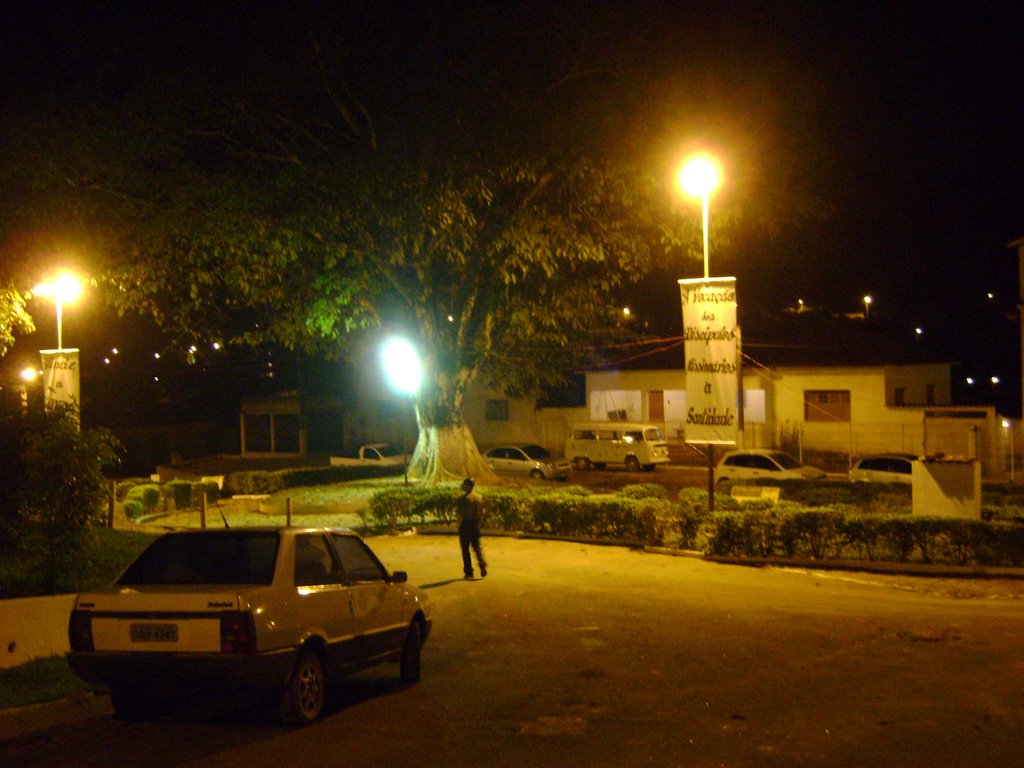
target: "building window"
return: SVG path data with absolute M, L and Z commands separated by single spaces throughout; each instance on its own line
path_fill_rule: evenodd
M 506 399 L 487 399 L 485 405 L 485 419 L 489 421 L 507 421 L 510 419 L 509 410 L 509 401 Z
M 804 419 L 808 422 L 850 422 L 850 390 L 843 390 L 817 391 L 809 390 L 804 393 L 805 412 Z
M 907 403 L 905 402 L 906 388 L 904 387 L 896 387 L 894 391 L 894 405 L 899 406 L 903 406 Z

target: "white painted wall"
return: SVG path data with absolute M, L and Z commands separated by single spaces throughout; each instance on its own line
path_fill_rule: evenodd
M 5 669 L 23 664 L 38 658 L 46 658 L 65 655 L 70 649 L 67 631 L 68 621 L 75 599 L 75 594 L 44 597 L 0 600 L 0 669 Z

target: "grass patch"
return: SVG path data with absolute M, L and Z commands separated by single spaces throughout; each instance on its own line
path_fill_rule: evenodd
M 40 659 L 9 669 L 0 670 L 0 708 L 18 707 L 56 700 L 75 693 L 93 690 L 93 687 L 83 681 L 74 674 L 63 656 L 45 659 Z

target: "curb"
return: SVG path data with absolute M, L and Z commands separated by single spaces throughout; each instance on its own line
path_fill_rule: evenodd
M 934 565 L 919 563 L 831 560 L 821 560 L 790 558 L 755 558 L 705 555 L 693 553 L 709 562 L 725 565 L 760 567 L 800 568 L 811 570 L 829 570 L 871 573 L 883 575 L 898 575 L 928 578 L 993 580 L 997 579 L 1024 580 L 1024 568 L 991 568 L 967 566 Z
M 967 579 L 1001 579 L 1024 580 L 1024 568 L 961 566 L 854 560 L 822 560 L 791 558 L 759 558 L 709 555 L 697 550 L 678 549 L 648 545 L 635 541 L 549 535 L 484 529 L 481 534 L 489 538 L 514 538 L 532 540 L 544 540 L 600 546 L 615 546 L 633 549 L 650 554 L 701 559 L 711 563 L 750 567 L 768 567 L 801 568 L 812 570 L 832 570 L 936 578 Z M 439 528 L 423 528 L 414 530 L 415 535 L 436 536 L 456 536 L 458 531 Z
M 112 714 L 113 710 L 109 695 L 90 693 L 77 693 L 58 700 L 8 709 L 0 709 L 0 741 L 4 741 L 61 725 L 74 723 L 98 717 Z

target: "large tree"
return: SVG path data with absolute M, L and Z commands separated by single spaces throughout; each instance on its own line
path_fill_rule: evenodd
M 78 242 L 91 242 L 117 307 L 150 314 L 180 338 L 215 335 L 241 343 L 337 353 L 375 328 L 404 331 L 419 346 L 427 373 L 415 403 L 421 431 L 411 473 L 435 480 L 486 472 L 461 413 L 466 387 L 481 377 L 515 394 L 534 394 L 564 372 L 587 346 L 616 328 L 617 289 L 644 276 L 655 258 L 699 252 L 697 215 L 679 216 L 666 181 L 680 135 L 664 126 L 685 124 L 699 91 L 669 104 L 652 106 L 651 71 L 663 61 L 639 61 L 612 3 L 582 23 L 577 11 L 539 6 L 513 24 L 476 4 L 446 3 L 345 5 L 297 24 L 283 16 L 277 43 L 238 48 L 238 59 L 178 61 L 99 101 L 84 99 L 73 129 L 41 146 L 29 193 L 45 197 L 44 211 L 72 212 Z M 717 212 L 718 244 L 732 215 L 734 207 Z

